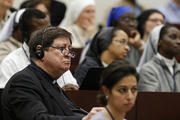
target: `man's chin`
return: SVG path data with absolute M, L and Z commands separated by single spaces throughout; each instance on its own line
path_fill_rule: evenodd
M 66 71 L 70 69 L 70 66 L 65 66 L 64 69 Z

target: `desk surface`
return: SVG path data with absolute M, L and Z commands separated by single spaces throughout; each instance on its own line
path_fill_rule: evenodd
M 127 115 L 127 120 L 180 120 L 180 93 L 172 93 L 152 92 L 139 92 L 138 95 L 135 106 L 134 107 Z M 75 103 L 82 108 L 88 111 L 93 107 L 96 106 L 101 106 L 97 103 L 96 98 L 98 91 L 92 91 L 82 90 L 80 91 L 68 91 L 67 94 L 74 102 Z M 2 92 L 2 89 L 0 89 L 0 96 Z M 0 113 L 0 120 L 1 120 L 1 111 Z
M 138 96 L 137 102 L 136 107 L 137 105 L 137 120 L 144 120 L 145 117 L 145 120 L 180 120 L 180 93 L 162 93 L 144 92 L 140 92 Z
M 134 107 L 127 115 L 127 119 L 130 120 L 180 120 L 180 93 L 175 93 L 149 92 L 139 92 L 138 95 L 136 103 Z M 96 106 L 100 106 L 97 104 L 96 97 L 99 91 L 90 91 L 83 90 L 79 91 L 72 91 L 67 92 L 67 93 L 74 102 L 81 107 L 88 111 L 93 107 Z

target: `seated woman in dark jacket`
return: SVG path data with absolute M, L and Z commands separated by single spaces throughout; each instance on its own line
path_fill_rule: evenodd
M 124 59 L 127 55 L 128 49 L 129 51 L 128 42 L 128 35 L 124 31 L 119 28 L 109 27 L 110 28 L 105 28 L 96 34 L 92 41 L 88 51 L 84 60 L 78 67 L 75 72 L 74 77 L 76 78 L 79 85 L 79 87 L 82 83 L 88 72 L 90 68 L 94 68 L 105 67 L 111 63 L 115 60 Z

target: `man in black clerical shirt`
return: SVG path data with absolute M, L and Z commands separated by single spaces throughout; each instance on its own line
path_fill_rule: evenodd
M 69 69 L 71 62 L 71 58 L 73 58 L 74 54 L 71 50 L 71 34 L 65 30 L 57 27 L 48 27 L 37 31 L 33 33 L 29 42 L 30 57 L 32 63 L 27 67 L 21 71 L 12 76 L 5 88 L 2 95 L 2 105 L 3 119 L 6 120 L 89 120 L 94 113 L 101 110 L 103 108 L 94 108 L 88 113 L 77 106 L 68 98 L 61 88 L 57 85 L 56 80 L 65 72 Z

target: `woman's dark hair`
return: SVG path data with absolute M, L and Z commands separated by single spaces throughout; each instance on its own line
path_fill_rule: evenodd
M 156 9 L 150 9 L 148 10 L 147 10 L 143 12 L 139 15 L 137 19 L 139 24 L 138 23 L 138 27 L 137 28 L 141 35 L 141 38 L 143 38 L 145 27 L 145 25 L 146 21 L 150 18 L 148 17 L 154 13 L 158 13 L 161 14 L 164 18 L 166 17 L 162 14 L 164 13 L 162 13 Z
M 106 67 L 102 73 L 100 83 L 100 87 L 104 86 L 111 91 L 112 89 L 117 83 L 118 82 L 124 77 L 130 75 L 131 75 L 135 76 L 137 80 L 139 80 L 139 76 L 136 70 L 136 68 L 127 61 L 125 60 L 117 60 L 113 61 L 107 68 Z M 101 104 L 106 105 L 107 103 L 104 93 L 102 94 L 100 94 L 99 99 L 101 103 Z
M 71 33 L 70 33 L 64 29 L 63 29 L 59 27 L 55 27 L 49 26 L 50 27 L 43 28 L 32 33 L 28 46 L 29 46 L 30 56 L 31 59 L 36 59 L 37 57 L 36 53 L 36 49 L 37 45 L 41 45 L 43 50 L 44 52 L 44 50 L 48 50 L 48 47 L 51 46 L 51 45 L 57 37 L 58 38 L 63 37 L 67 37 L 70 41 L 71 45 L 72 44 L 71 37 Z

